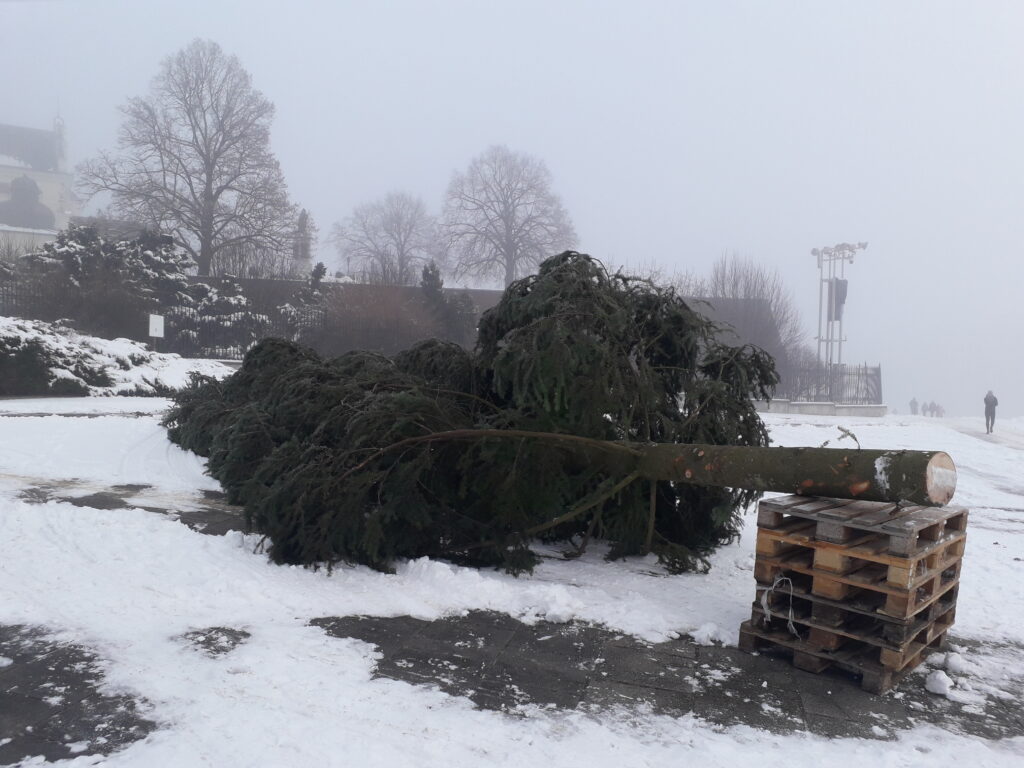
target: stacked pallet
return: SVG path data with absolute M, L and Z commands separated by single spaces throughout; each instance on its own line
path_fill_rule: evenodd
M 740 627 L 740 647 L 746 651 L 773 650 L 791 654 L 795 666 L 815 673 L 835 666 L 861 676 L 861 688 L 878 694 L 890 688 L 931 651 L 943 647 L 954 620 L 959 579 L 966 538 L 967 510 L 960 508 L 941 508 L 799 496 L 786 496 L 762 501 L 759 505 L 755 573 L 757 593 L 751 619 Z

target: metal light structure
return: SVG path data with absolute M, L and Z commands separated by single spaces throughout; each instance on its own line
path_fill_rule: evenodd
M 831 399 L 832 366 L 842 365 L 843 323 L 843 312 L 847 290 L 845 268 L 847 263 L 853 264 L 855 252 L 866 249 L 868 242 L 849 243 L 843 242 L 831 247 L 811 249 L 811 255 L 816 257 L 819 270 L 819 309 L 817 343 L 817 357 L 819 365 L 825 372 L 828 391 L 823 393 L 819 382 L 819 396 L 824 393 Z

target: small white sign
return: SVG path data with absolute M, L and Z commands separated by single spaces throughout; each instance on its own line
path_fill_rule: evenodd
M 164 317 L 160 315 L 149 314 L 149 336 L 151 337 L 164 338 Z

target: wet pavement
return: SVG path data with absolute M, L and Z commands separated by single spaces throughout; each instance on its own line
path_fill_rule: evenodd
M 653 645 L 596 627 L 575 623 L 526 625 L 501 613 L 471 612 L 465 616 L 429 622 L 411 618 L 335 617 L 316 619 L 312 623 L 334 636 L 356 638 L 376 645 L 380 652 L 376 675 L 436 687 L 452 695 L 467 696 L 480 708 L 513 712 L 526 706 L 595 710 L 623 707 L 675 716 L 692 714 L 721 726 L 742 724 L 777 732 L 807 731 L 829 737 L 891 738 L 896 731 L 931 722 L 954 732 L 990 738 L 1024 735 L 1024 712 L 997 699 L 988 699 L 985 706 L 967 707 L 927 692 L 923 687 L 924 671 L 912 673 L 902 685 L 881 696 L 862 691 L 854 677 L 840 673 L 813 674 L 796 669 L 784 659 L 766 655 L 750 655 L 732 647 L 698 645 L 688 637 Z M 1005 692 L 1019 701 L 1024 688 L 1019 680 Z
M 244 512 L 241 508 L 227 504 L 225 494 L 219 491 L 202 491 L 191 495 L 182 503 L 169 506 L 161 493 L 151 494 L 152 486 L 141 484 L 116 485 L 104 488 L 96 488 L 94 484 L 86 484 L 73 480 L 64 481 L 40 482 L 29 485 L 18 493 L 19 498 L 30 503 L 44 503 L 50 501 L 62 501 L 76 506 L 107 510 L 118 509 L 139 509 L 166 516 L 179 521 L 196 531 L 212 535 L 223 535 L 231 531 L 247 531 Z
M 62 644 L 50 639 L 37 627 L 0 625 L 0 765 L 8 765 L 31 756 L 41 756 L 53 760 L 91 754 L 107 754 L 141 738 L 156 728 L 156 723 L 144 717 L 145 702 L 123 695 L 102 693 L 103 661 L 89 650 L 73 644 Z

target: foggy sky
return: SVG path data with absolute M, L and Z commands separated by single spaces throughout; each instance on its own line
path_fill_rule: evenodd
M 355 206 L 397 189 L 417 194 L 437 213 L 450 175 L 491 144 L 501 143 L 544 159 L 580 236 L 579 248 L 607 262 L 706 272 L 721 253 L 736 252 L 776 267 L 796 295 L 809 340 L 817 333 L 817 270 L 810 248 L 866 240 L 869 246 L 850 267 L 843 361 L 882 364 L 885 401 L 905 414 L 910 396 L 942 403 L 949 414 L 980 415 L 986 389 L 1000 396 L 999 417 L 1024 414 L 1021 352 L 1024 222 L 1024 4 L 986 2 L 555 2 L 209 2 L 190 0 L 131 2 L 0 2 L 0 122 L 48 128 L 58 111 L 65 121 L 72 165 L 115 145 L 119 104 L 145 92 L 162 59 L 197 37 L 211 38 L 239 59 L 277 108 L 272 141 L 296 202 L 310 209 L 324 233 Z

